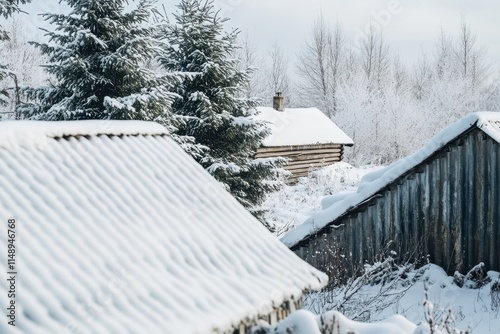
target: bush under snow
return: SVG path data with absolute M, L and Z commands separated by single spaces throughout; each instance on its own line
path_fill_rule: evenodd
M 419 269 L 413 269 L 403 276 L 399 270 L 394 276 L 389 272 L 385 280 L 355 280 L 358 282 L 363 281 L 364 285 L 356 287 L 355 298 L 346 299 L 346 287 L 310 294 L 305 301 L 306 310 L 296 311 L 284 320 L 272 326 L 264 322 L 253 328 L 251 334 L 408 334 L 454 334 L 477 333 L 497 333 L 500 326 L 500 306 L 498 302 L 500 294 L 500 273 L 491 271 L 480 277 L 469 279 L 469 283 L 482 281 L 483 285 L 473 285 L 474 289 L 465 285 L 461 288 L 455 285 L 453 277 L 448 277 L 440 267 L 431 264 Z M 367 267 L 368 273 L 375 271 L 380 267 L 384 267 L 383 262 Z M 465 276 L 470 277 L 482 265 L 478 265 Z M 323 309 L 318 309 L 318 303 L 323 303 Z M 333 305 L 341 305 L 333 310 L 329 310 Z M 324 303 L 330 297 L 330 303 Z
M 344 315 L 356 321 L 377 322 L 397 314 L 403 315 L 411 322 L 419 325 L 415 332 L 409 333 L 431 333 L 429 328 L 433 328 L 432 333 L 462 333 L 455 330 L 456 326 L 470 333 L 497 333 L 500 326 L 500 273 L 491 271 L 478 274 L 482 267 L 481 263 L 464 276 L 456 272 L 453 278 L 448 276 L 444 270 L 436 265 L 430 264 L 418 269 L 408 270 L 408 266 L 404 267 L 385 266 L 385 261 L 365 267 L 366 274 L 343 286 L 310 294 L 306 296 L 304 303 L 305 308 L 317 314 L 327 313 L 333 310 L 341 311 Z M 385 273 L 383 279 L 372 280 L 372 272 L 383 272 L 377 268 L 393 268 Z M 457 277 L 463 277 L 466 284 L 457 283 Z
M 254 328 L 251 333 L 254 334 L 346 334 L 377 334 L 381 333 L 388 334 L 414 334 L 417 326 L 401 316 L 396 315 L 384 321 L 371 324 L 367 324 L 350 320 L 340 313 L 335 311 L 328 312 L 320 316 L 317 316 L 310 312 L 305 310 L 300 310 L 293 313 L 287 318 L 274 326 L 263 324 Z

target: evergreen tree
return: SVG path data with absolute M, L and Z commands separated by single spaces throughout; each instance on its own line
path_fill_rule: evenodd
M 19 13 L 21 11 L 19 7 L 20 4 L 26 4 L 32 0 L 0 0 L 0 17 L 7 19 L 15 13 Z M 6 77 L 12 73 L 8 69 L 7 64 L 4 64 L 0 59 L 0 81 Z M 4 42 L 9 40 L 9 36 L 6 30 L 0 24 L 0 43 Z M 4 104 L 8 102 L 8 94 L 6 90 L 0 88 L 0 104 Z
M 147 69 L 144 64 L 161 50 L 157 41 L 158 25 L 147 25 L 153 9 L 153 1 L 141 0 L 133 11 L 124 11 L 125 0 L 64 0 L 72 10 L 69 14 L 44 14 L 45 19 L 56 26 L 55 31 L 47 32 L 49 43 L 35 43 L 49 59 L 46 69 L 55 80 L 49 87 L 27 88 L 24 93 L 35 103 L 22 105 L 21 111 L 27 118 L 49 120 L 120 119 L 150 120 L 159 122 L 173 129 L 169 115 L 169 107 L 174 96 L 168 89 L 173 81 L 179 78 L 176 74 L 157 75 L 152 71 Z
M 166 32 L 167 39 L 166 56 L 161 61 L 168 71 L 194 72 L 198 75 L 183 80 L 173 91 L 182 97 L 173 102 L 173 112 L 181 116 L 184 120 L 177 133 L 194 137 L 196 142 L 206 148 L 205 154 L 196 160 L 211 174 L 244 206 L 255 211 L 257 206 L 263 201 L 266 193 L 277 188 L 280 184 L 269 180 L 275 178 L 275 167 L 282 161 L 275 159 L 253 159 L 256 150 L 270 131 L 264 123 L 255 119 L 254 100 L 243 97 L 243 88 L 250 78 L 251 71 L 238 69 L 237 60 L 231 57 L 235 50 L 238 31 L 225 32 L 223 25 L 227 19 L 219 17 L 212 1 L 192 0 L 182 0 L 178 6 L 179 10 L 174 16 L 176 21 L 168 24 Z

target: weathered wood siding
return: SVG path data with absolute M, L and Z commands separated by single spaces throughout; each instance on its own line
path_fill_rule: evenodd
M 245 334 L 249 333 L 251 328 L 257 325 L 258 320 L 265 320 L 268 324 L 273 325 L 277 324 L 279 321 L 283 320 L 287 317 L 293 312 L 297 310 L 302 309 L 303 305 L 302 302 L 302 298 L 301 298 L 297 300 L 291 299 L 285 302 L 281 305 L 277 307 L 269 314 L 265 316 L 261 316 L 256 319 L 245 319 L 245 321 L 241 322 L 237 329 L 236 328 L 231 332 L 226 333 L 229 334 Z
M 331 278 L 335 278 L 336 266 L 356 265 L 360 266 L 367 261 L 372 262 L 381 252 L 381 248 L 393 241 L 393 249 L 401 256 L 407 252 L 419 251 L 423 255 L 429 254 L 431 262 L 438 264 L 451 274 L 456 270 L 466 272 L 480 262 L 484 262 L 488 269 L 500 271 L 500 145 L 479 129 L 474 128 L 431 156 L 425 161 L 381 190 L 369 200 L 351 209 L 320 232 L 292 248 L 299 256 L 317 268 L 330 274 Z
M 291 159 L 284 168 L 292 173 L 288 181 L 293 181 L 300 177 L 307 176 L 310 169 L 318 168 L 333 164 L 342 160 L 344 150 L 343 145 L 335 144 L 323 144 L 319 145 L 291 146 L 267 147 L 262 147 L 257 150 L 256 158 L 280 157 Z

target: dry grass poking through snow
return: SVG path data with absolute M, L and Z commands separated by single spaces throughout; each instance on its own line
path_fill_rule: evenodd
M 269 195 L 262 207 L 268 211 L 265 215 L 265 219 L 268 224 L 275 229 L 276 236 L 280 236 L 292 228 L 304 222 L 313 213 L 321 210 L 321 200 L 326 196 L 337 194 L 344 191 L 354 191 L 364 175 L 377 169 L 383 168 L 380 166 L 368 166 L 357 168 L 345 162 L 340 162 L 315 171 L 310 172 L 308 177 L 299 179 L 298 184 L 286 186 L 278 192 Z

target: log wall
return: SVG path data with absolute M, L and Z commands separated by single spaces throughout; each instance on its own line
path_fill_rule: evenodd
M 343 145 L 335 144 L 323 144 L 319 145 L 291 146 L 267 147 L 262 147 L 257 150 L 256 158 L 280 157 L 291 159 L 284 168 L 292 173 L 288 179 L 291 183 L 300 177 L 307 176 L 310 170 L 320 168 L 341 161 L 343 157 Z
M 500 270 L 500 145 L 479 129 L 474 128 L 439 151 L 422 163 L 381 190 L 373 197 L 348 211 L 325 228 L 292 248 L 299 256 L 317 268 L 330 274 L 331 280 L 335 278 L 335 266 L 344 265 L 362 266 L 365 262 L 373 262 L 387 244 L 393 242 L 392 247 L 401 256 L 406 253 L 415 251 L 430 255 L 430 261 L 441 266 L 451 275 L 456 270 L 465 273 L 480 262 L 484 262 L 488 270 Z

